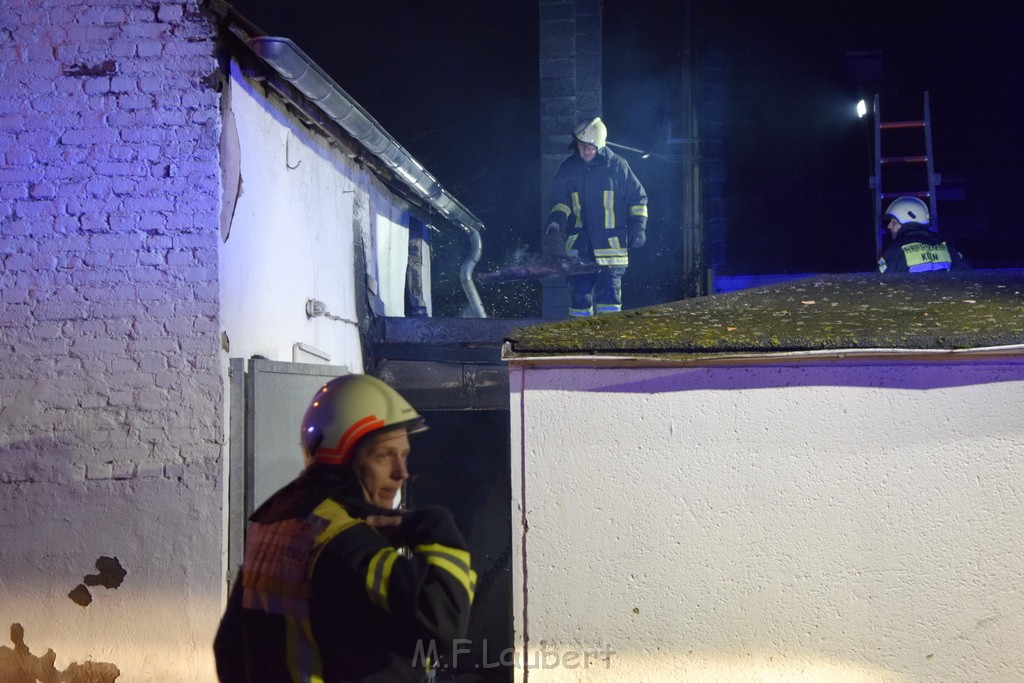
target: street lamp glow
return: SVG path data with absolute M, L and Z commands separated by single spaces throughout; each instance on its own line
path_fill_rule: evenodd
M 861 99 L 856 105 L 856 109 L 858 117 L 862 118 L 866 115 L 867 109 L 865 100 Z

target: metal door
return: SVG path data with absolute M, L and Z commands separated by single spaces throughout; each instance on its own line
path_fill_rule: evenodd
M 243 359 L 232 359 L 230 365 L 231 408 L 230 412 L 228 565 L 230 581 L 243 557 L 245 522 L 255 509 L 277 490 L 298 476 L 304 465 L 299 439 L 299 427 L 306 408 L 320 386 L 328 380 L 350 372 L 349 367 L 274 361 L 253 357 L 247 362 Z

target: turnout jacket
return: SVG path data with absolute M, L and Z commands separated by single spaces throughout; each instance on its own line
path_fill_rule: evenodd
M 561 163 L 553 181 L 552 206 L 547 223 L 559 223 L 566 235 L 565 251 L 568 256 L 588 258 L 592 250 L 594 259 L 599 265 L 611 267 L 628 267 L 628 237 L 633 230 L 645 231 L 648 214 L 648 198 L 645 190 L 625 159 L 615 154 L 607 146 L 599 150 L 592 162 L 587 165 L 577 151 Z
M 878 261 L 879 272 L 913 273 L 943 270 L 962 270 L 971 269 L 970 265 L 955 247 L 938 233 L 930 231 L 927 227 L 916 223 L 907 223 L 902 227 L 893 240 L 883 251 Z
M 363 520 L 370 514 L 395 514 L 364 502 L 349 467 L 312 465 L 298 478 L 274 494 L 250 519 L 244 559 L 213 644 L 218 675 L 222 682 L 262 682 L 423 681 L 432 662 L 427 661 L 430 653 L 451 652 L 452 641 L 465 636 L 476 579 L 463 538 L 448 511 L 433 506 L 404 514 L 397 534 L 408 550 L 402 552 Z

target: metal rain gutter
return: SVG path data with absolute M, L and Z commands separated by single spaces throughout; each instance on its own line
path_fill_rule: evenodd
M 461 268 L 460 279 L 476 317 L 487 317 L 472 279 L 472 271 L 479 259 L 482 243 L 479 232 L 484 227 L 482 222 L 439 184 L 437 180 L 392 137 L 352 98 L 291 40 L 283 37 L 250 37 L 247 41 L 250 48 L 327 115 L 385 164 L 411 189 L 446 218 L 459 225 L 469 233 L 473 252 Z

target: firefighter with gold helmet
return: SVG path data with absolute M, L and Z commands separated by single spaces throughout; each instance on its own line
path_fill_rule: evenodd
M 578 122 L 573 131 L 572 155 L 562 162 L 553 180 L 552 203 L 545 230 L 548 235 L 565 235 L 565 256 L 596 264 L 596 271 L 567 276 L 570 297 L 569 315 L 581 317 L 622 310 L 621 280 L 629 263 L 629 248 L 641 248 L 645 244 L 648 212 L 646 191 L 624 158 L 613 153 L 607 146 L 607 128 L 598 116 Z
M 434 506 L 413 511 L 396 509 L 404 481 L 408 478 L 409 435 L 427 429 L 424 420 L 400 394 L 380 380 L 366 375 L 348 375 L 328 381 L 315 395 L 302 420 L 300 438 L 307 465 L 299 477 L 275 493 L 250 518 L 244 560 L 213 644 L 220 681 L 422 681 L 432 672 L 428 653 L 451 652 L 452 642 L 465 636 L 477 578 L 464 540 L 448 511 Z

